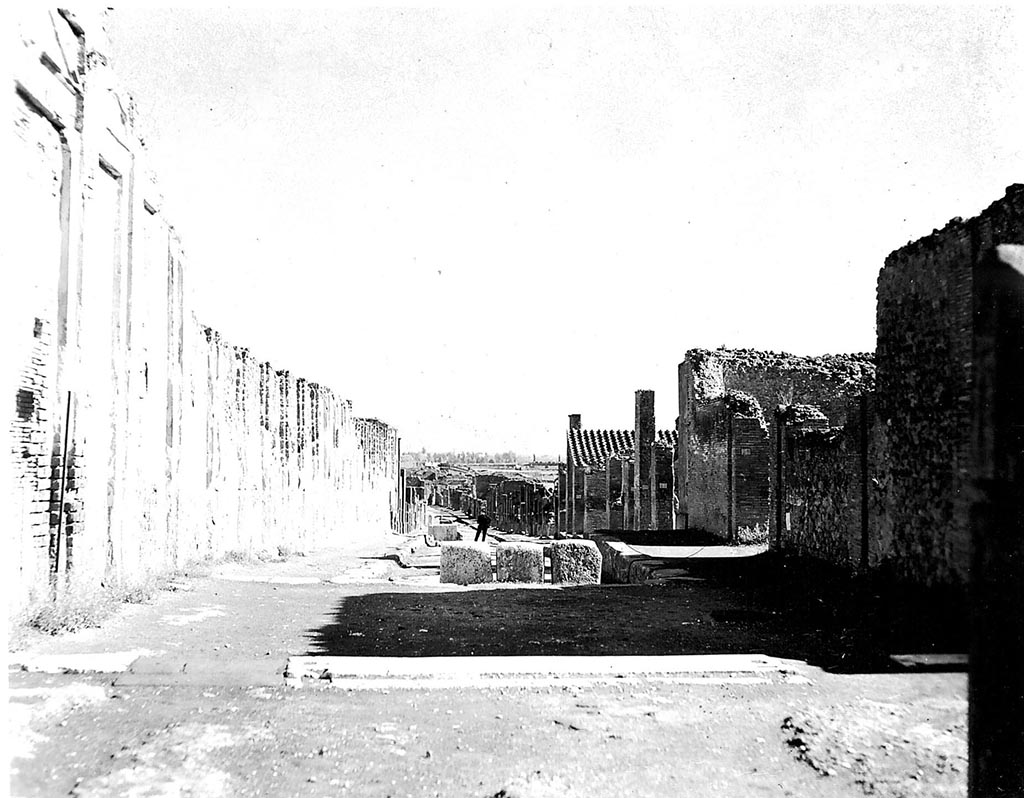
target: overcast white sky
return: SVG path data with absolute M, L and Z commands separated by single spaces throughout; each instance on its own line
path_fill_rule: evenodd
M 1024 177 L 1021 15 L 1009 9 L 788 6 L 720 9 L 430 9 L 113 11 L 110 62 L 137 100 L 168 211 L 184 238 L 199 318 L 258 356 L 352 397 L 358 413 L 380 417 L 399 427 L 405 448 L 562 452 L 567 413 L 579 412 L 588 427 L 632 428 L 634 389 L 655 389 L 659 428 L 670 428 L 677 413 L 676 367 L 688 348 L 726 345 L 809 353 L 874 350 L 874 285 L 886 253 L 958 216 L 971 217 Z

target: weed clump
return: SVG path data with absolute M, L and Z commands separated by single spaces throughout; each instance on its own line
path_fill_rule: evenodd
M 56 635 L 99 626 L 115 609 L 118 603 L 110 591 L 105 590 L 98 591 L 66 593 L 59 594 L 55 599 L 36 602 L 26 610 L 24 624 L 28 627 L 49 635 Z

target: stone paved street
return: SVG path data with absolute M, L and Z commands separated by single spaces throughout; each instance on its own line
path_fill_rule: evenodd
M 578 588 L 440 585 L 436 551 L 419 538 L 393 538 L 388 550 L 327 551 L 277 562 L 223 564 L 206 577 L 181 580 L 148 604 L 127 606 L 101 628 L 58 637 L 30 637 L 12 659 L 11 684 L 12 793 L 21 796 L 211 795 L 508 796 L 724 795 L 959 795 L 965 790 L 965 676 L 961 673 L 881 672 L 834 673 L 780 653 L 814 653 L 800 619 L 773 617 L 767 629 L 717 618 L 741 617 L 747 595 L 717 578 Z M 84 672 L 59 674 L 64 665 Z

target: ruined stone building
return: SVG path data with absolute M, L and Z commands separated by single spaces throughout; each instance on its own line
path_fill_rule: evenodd
M 382 422 L 355 419 L 351 403 L 332 391 L 260 360 L 193 318 L 185 253 L 147 162 L 135 106 L 105 62 L 102 17 L 43 10 L 27 15 L 12 34 L 14 77 L 8 100 L 13 122 L 9 219 L 3 306 L 8 453 L 3 459 L 2 502 L 6 532 L 5 573 L 14 609 L 56 587 L 130 583 L 196 559 L 232 551 L 307 547 L 373 536 L 401 522 L 397 431 Z
M 697 528 L 733 542 L 760 542 L 767 541 L 775 522 L 772 516 L 772 497 L 779 492 L 772 482 L 778 477 L 779 412 L 782 419 L 813 419 L 818 426 L 838 426 L 845 424 L 854 404 L 873 387 L 874 367 L 871 354 L 806 357 L 752 350 L 694 350 L 689 350 L 679 368 L 679 415 L 677 421 L 679 449 L 675 464 L 678 505 L 677 528 Z
M 675 436 L 653 432 L 653 396 L 638 390 L 634 431 L 583 430 L 578 414 L 569 417 L 566 463 L 559 476 L 559 529 L 569 535 L 623 529 L 699 530 L 729 542 L 768 542 L 773 549 L 813 557 L 847 570 L 878 574 L 919 585 L 963 588 L 971 570 L 971 508 L 985 488 L 978 486 L 978 454 L 994 410 L 978 405 L 990 378 L 979 361 L 979 330 L 991 311 L 976 287 L 979 277 L 1024 252 L 1024 186 L 1017 184 L 973 220 L 954 219 L 943 228 L 890 254 L 877 279 L 876 352 L 805 357 L 746 349 L 689 350 L 678 368 L 679 412 Z M 657 493 L 672 484 L 674 507 Z
M 1003 197 L 971 220 L 954 219 L 943 228 L 890 254 L 877 279 L 876 354 L 804 358 L 745 350 L 690 350 L 679 368 L 680 409 L 677 460 L 678 528 L 703 529 L 731 541 L 768 540 L 775 549 L 811 556 L 846 569 L 885 574 L 907 583 L 961 587 L 968 581 L 972 558 L 970 509 L 977 495 L 973 449 L 988 410 L 977 405 L 978 384 L 986 379 L 976 356 L 978 326 L 990 310 L 978 298 L 975 284 L 980 270 L 989 269 L 997 247 L 1024 242 L 1024 186 L 1012 185 Z
M 566 441 L 566 462 L 559 475 L 558 500 L 559 511 L 558 522 L 560 532 L 569 535 L 585 534 L 602 529 L 670 529 L 672 525 L 672 456 L 677 438 L 674 431 L 655 431 L 654 391 L 637 390 L 635 400 L 635 420 L 633 430 L 593 430 L 582 428 L 580 414 L 570 415 Z
M 426 494 L 430 504 L 459 511 L 473 518 L 485 511 L 491 519 L 493 530 L 535 536 L 549 535 L 554 531 L 552 522 L 554 509 L 552 484 L 538 476 L 485 465 L 450 466 L 436 475 Z
M 990 308 L 979 304 L 976 288 L 978 271 L 990 267 L 997 245 L 1024 245 L 1024 184 L 1008 186 L 1005 195 L 971 220 L 953 219 L 945 227 L 890 254 L 877 280 L 877 388 L 871 438 L 874 490 L 870 553 L 872 563 L 891 565 L 899 575 L 920 582 L 957 583 L 966 581 L 970 565 L 970 520 L 972 459 L 971 446 L 980 409 L 971 405 L 980 365 L 974 355 L 978 325 Z

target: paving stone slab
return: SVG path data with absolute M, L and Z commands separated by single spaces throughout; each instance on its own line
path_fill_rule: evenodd
M 498 545 L 496 549 L 496 576 L 498 582 L 541 583 L 544 579 L 544 551 L 542 546 L 533 543 L 505 542 Z
M 553 542 L 550 546 L 552 584 L 597 584 L 601 582 L 602 557 L 597 545 L 591 540 L 566 540 Z
M 488 544 L 480 542 L 461 541 L 441 544 L 440 567 L 440 582 L 464 585 L 472 584 L 489 583 L 493 581 L 493 575 L 491 563 L 492 549 Z

